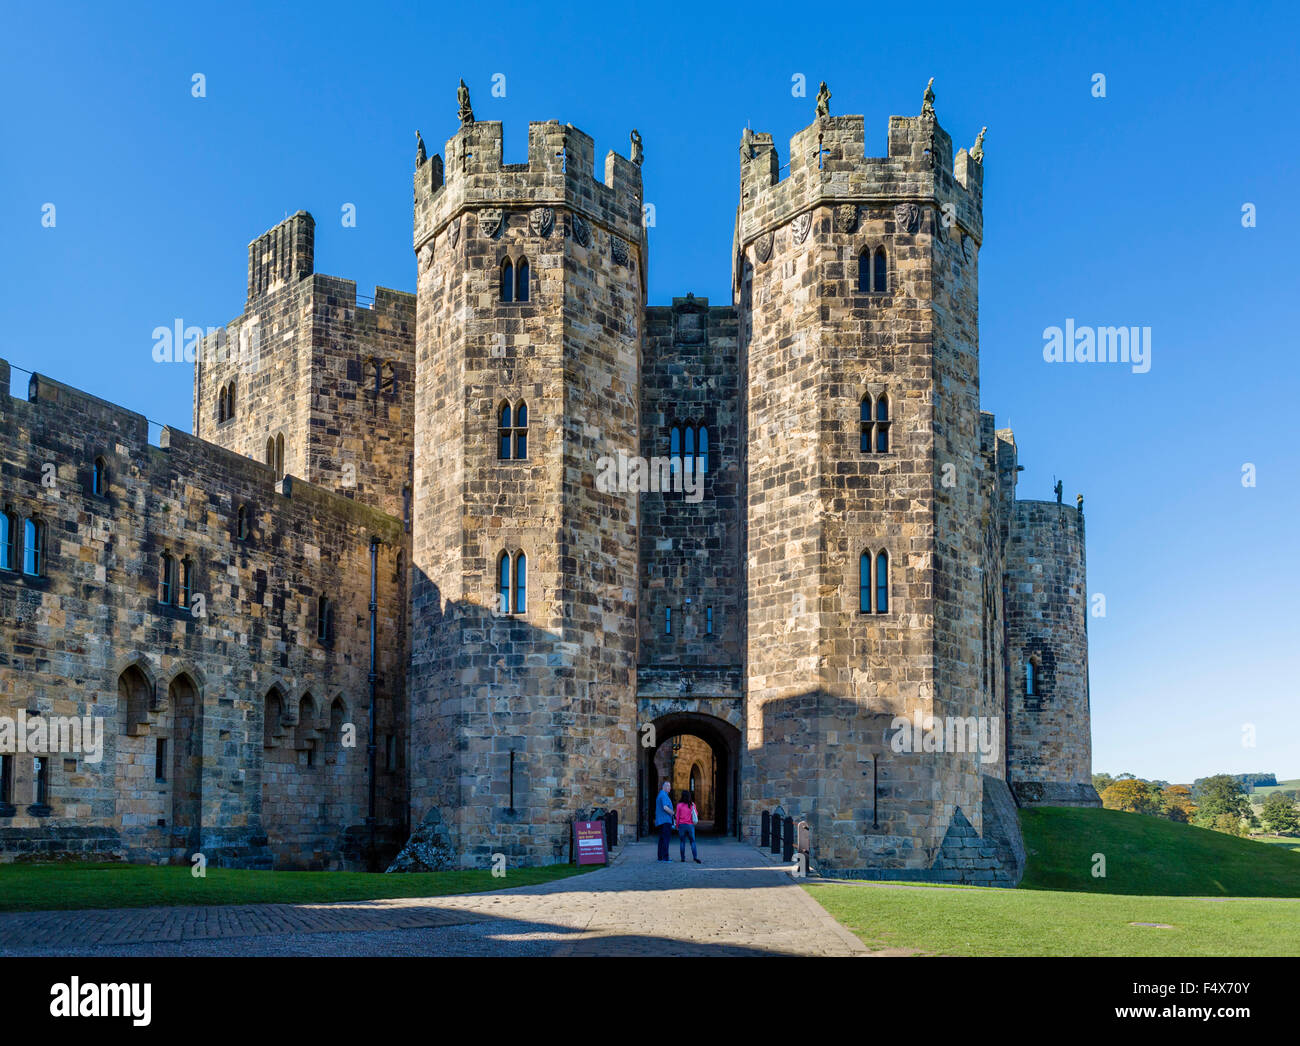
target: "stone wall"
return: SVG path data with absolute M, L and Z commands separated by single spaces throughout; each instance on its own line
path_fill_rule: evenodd
M 0 394 L 0 502 L 18 517 L 39 519 L 46 528 L 47 561 L 39 577 L 0 570 L 0 712 L 101 717 L 106 735 L 102 762 L 67 752 L 51 760 L 48 809 L 33 805 L 32 759 L 18 756 L 13 817 L 0 820 L 33 846 L 76 830 L 118 834 L 121 853 L 134 859 L 183 860 L 199 849 L 213 862 L 322 866 L 339 860 L 337 837 L 364 818 L 370 538 L 379 539 L 379 731 L 401 738 L 405 713 L 405 593 L 397 572 L 403 531 L 393 518 L 291 477 L 278 485 L 268 467 L 175 430 L 163 429 L 159 446 L 149 445 L 145 418 L 38 375 L 31 380 L 28 401 Z M 401 777 L 396 772 L 381 778 L 379 815 L 390 836 L 400 829 L 406 806 Z M 160 573 L 164 553 L 191 572 L 190 599 L 164 602 Z M 318 598 L 332 603 L 332 625 L 318 638 Z M 103 494 L 93 492 L 92 472 L 97 458 L 107 474 Z M 341 725 L 356 727 L 356 748 L 344 748 Z M 249 523 L 247 537 L 239 537 L 240 507 Z M 0 388 L 8 389 L 8 365 L 0 363 Z M 266 723 L 267 695 L 279 713 Z
M 195 370 L 193 433 L 254 460 L 273 462 L 266 445 L 284 438 L 283 470 L 370 505 L 406 522 L 410 517 L 413 443 L 415 299 L 411 294 L 378 287 L 371 303 L 357 297 L 356 282 L 313 273 L 314 221 L 309 213 L 299 212 L 249 245 L 249 296 L 242 314 L 205 340 Z M 291 258 L 293 266 L 267 272 L 268 258 Z M 233 390 L 233 406 L 221 417 L 222 392 Z

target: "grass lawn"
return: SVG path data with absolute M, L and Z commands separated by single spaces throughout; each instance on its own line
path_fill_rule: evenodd
M 1251 837 L 1253 841 L 1273 845 L 1280 846 L 1294 851 L 1300 853 L 1300 836 L 1288 836 L 1263 835 Z
M 209 868 L 205 878 L 194 878 L 188 866 L 21 864 L 0 864 L 0 911 L 269 903 L 318 903 L 400 897 L 419 897 L 481 892 L 544 883 L 580 873 L 570 865 L 509 869 L 503 878 L 493 878 L 489 869 L 389 875 L 347 872 L 278 872 Z M 583 873 L 597 866 L 582 867 Z
M 897 889 L 859 885 L 810 885 L 804 887 L 840 922 L 872 948 L 912 948 L 923 954 L 969 956 L 1300 956 L 1300 900 L 1241 899 L 1219 900 L 1093 894 L 1035 890 L 997 890 Z M 1128 925 L 1134 922 L 1165 923 L 1170 929 Z
M 810 883 L 804 887 L 838 920 L 873 948 L 905 948 L 925 954 L 1054 956 L 1300 955 L 1300 853 L 1148 816 L 1096 809 L 1036 808 L 1019 811 L 1030 863 L 1020 889 L 889 889 L 856 884 Z M 1106 855 L 1106 878 L 1093 878 L 1093 853 Z M 1135 926 L 1131 923 L 1158 923 L 1170 928 Z
M 1170 896 L 1300 897 L 1300 856 L 1279 845 L 1262 847 L 1256 841 L 1171 822 L 1159 817 L 1099 809 L 1035 808 L 1018 811 L 1030 858 L 1021 889 L 1077 891 L 1089 893 Z M 1106 878 L 1094 878 L 1092 854 L 1105 855 Z

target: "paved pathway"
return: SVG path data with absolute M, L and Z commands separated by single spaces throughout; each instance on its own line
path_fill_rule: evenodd
M 0 914 L 0 955 L 862 955 L 867 949 L 836 922 L 781 868 L 752 847 L 729 840 L 703 840 L 699 847 L 703 865 L 677 861 L 658 864 L 653 841 L 628 845 L 612 867 L 551 883 L 484 894 L 304 905 L 277 904 L 94 910 Z

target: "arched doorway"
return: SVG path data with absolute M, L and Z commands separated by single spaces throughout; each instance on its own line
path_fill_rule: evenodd
M 638 776 L 639 835 L 654 834 L 654 799 L 665 779 L 669 780 L 675 802 L 683 789 L 693 791 L 700 818 L 698 834 L 735 835 L 738 822 L 736 805 L 739 789 L 740 732 L 734 726 L 713 716 L 695 712 L 678 712 L 665 715 L 653 721 L 655 745 L 643 747 Z

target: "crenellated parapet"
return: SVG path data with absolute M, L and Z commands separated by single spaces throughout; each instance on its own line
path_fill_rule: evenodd
M 954 158 L 951 138 L 932 116 L 890 117 L 886 157 L 865 156 L 864 118 L 859 115 L 820 118 L 790 138 L 788 170 L 782 177 L 783 167 L 771 134 L 748 134 L 741 148 L 741 199 L 738 223 L 738 245 L 740 250 L 807 211 L 823 207 L 898 207 L 901 222 L 914 224 L 912 207 L 948 215 L 948 226 L 982 244 L 982 164 L 961 148 Z M 839 212 L 836 221 L 849 222 L 846 212 Z
M 594 176 L 594 140 L 574 126 L 553 121 L 529 123 L 528 163 L 503 164 L 503 124 L 497 120 L 467 123 L 446 143 L 445 158 L 434 154 L 418 165 L 414 177 L 414 249 L 418 253 L 446 230 L 455 244 L 464 230 L 457 224 L 465 220 L 480 221 L 486 234 L 495 234 L 499 209 L 529 209 L 534 227 L 574 238 L 586 248 L 594 230 L 619 239 L 644 260 L 643 243 L 641 169 L 637 163 L 612 151 L 606 153 L 603 183 Z M 556 209 L 564 210 L 563 225 L 556 223 Z M 606 248 L 623 250 L 608 243 Z

